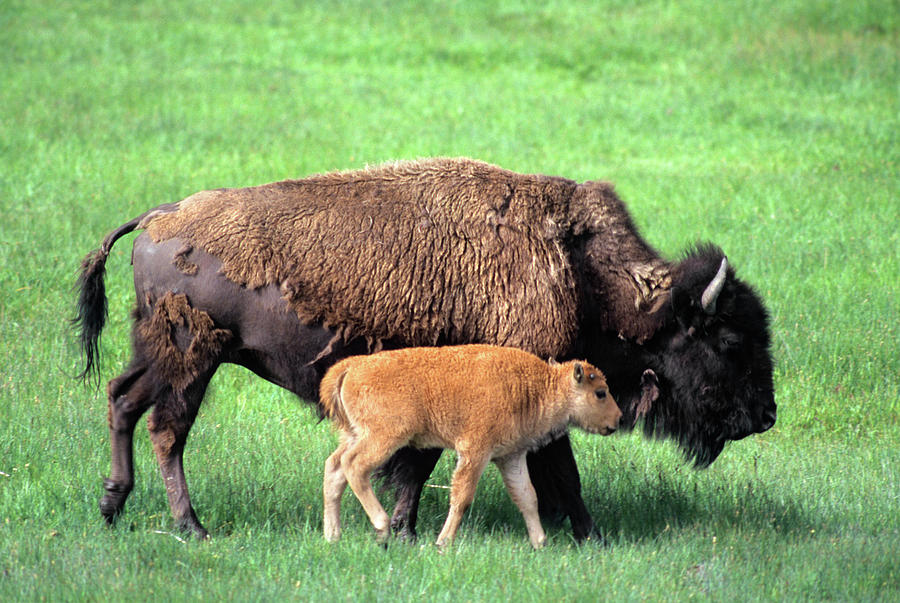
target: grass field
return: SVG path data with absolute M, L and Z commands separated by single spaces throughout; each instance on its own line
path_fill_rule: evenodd
M 8 0 L 0 9 L 0 600 L 364 599 L 369 600 L 896 600 L 900 595 L 900 137 L 900 11 L 892 1 L 628 2 L 333 2 L 55 2 Z M 624 435 L 604 439 L 574 434 L 585 499 L 611 546 L 573 544 L 568 525 L 548 525 L 549 545 L 532 553 L 522 521 L 493 469 L 488 471 L 454 548 L 442 555 L 431 544 L 446 513 L 451 456 L 446 454 L 426 489 L 420 516 L 420 545 L 376 546 L 363 511 L 349 493 L 344 500 L 345 540 L 330 546 L 321 537 L 321 470 L 336 438 L 305 404 L 242 370 L 228 367 L 218 373 L 188 443 L 187 470 L 195 506 L 214 539 L 203 544 L 173 535 L 163 487 L 142 421 L 136 440 L 137 484 L 116 530 L 102 525 L 97 505 L 109 467 L 105 395 L 72 379 L 81 364 L 70 329 L 74 275 L 81 259 L 109 230 L 148 208 L 206 188 L 249 185 L 390 160 L 435 155 L 469 155 L 515 170 L 614 181 L 647 239 L 670 258 L 696 240 L 713 240 L 766 300 L 773 317 L 778 423 L 768 432 L 730 445 L 712 467 L 699 473 L 684 465 L 673 444 Z M 128 242 L 117 246 L 109 263 L 110 321 L 103 339 L 104 382 L 127 362 L 131 296 Z

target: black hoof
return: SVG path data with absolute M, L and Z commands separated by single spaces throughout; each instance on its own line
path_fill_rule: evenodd
M 104 487 L 107 492 L 101 499 L 99 505 L 101 513 L 106 521 L 108 525 L 113 525 L 124 506 L 126 500 L 133 486 L 120 484 L 105 478 L 104 483 Z
M 580 546 L 589 544 L 602 547 L 608 547 L 609 543 L 602 533 L 601 533 L 595 529 L 588 534 L 580 538 L 576 538 L 576 543 Z
M 396 521 L 391 523 L 391 531 L 395 538 L 401 541 L 413 544 L 417 541 L 417 534 L 414 528 L 409 527 L 407 523 L 402 521 Z
M 187 535 L 191 535 L 196 539 L 202 541 L 209 540 L 210 536 L 207 530 L 195 519 L 181 519 L 176 524 L 176 528 L 181 532 Z
M 116 502 L 109 500 L 110 496 L 104 496 L 101 500 L 99 506 L 102 515 L 108 526 L 114 525 L 121 509 Z

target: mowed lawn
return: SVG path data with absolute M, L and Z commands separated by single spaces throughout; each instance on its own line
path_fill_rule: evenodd
M 137 2 L 10 0 L 0 10 L 0 600 L 682 600 L 896 600 L 900 595 L 900 171 L 900 14 L 894 1 L 567 2 Z M 574 544 L 567 523 L 546 522 L 548 547 L 531 551 L 523 523 L 494 469 L 488 469 L 454 547 L 441 555 L 432 544 L 446 514 L 452 454 L 446 454 L 423 494 L 418 543 L 376 546 L 368 520 L 351 494 L 344 496 L 344 540 L 330 545 L 321 538 L 321 469 L 337 438 L 308 405 L 234 366 L 218 372 L 187 445 L 186 464 L 193 501 L 213 540 L 199 544 L 173 532 L 165 493 L 142 420 L 136 435 L 137 484 L 115 529 L 103 526 L 97 504 L 110 466 L 104 384 L 124 367 L 129 355 L 130 239 L 120 242 L 108 263 L 109 322 L 102 341 L 102 384 L 86 388 L 73 378 L 81 366 L 71 328 L 74 278 L 81 259 L 110 230 L 148 208 L 209 188 L 244 186 L 385 161 L 440 155 L 476 157 L 513 170 L 614 181 L 646 238 L 671 259 L 698 240 L 720 244 L 741 277 L 754 285 L 771 309 L 778 423 L 771 431 L 731 444 L 709 469 L 698 472 L 685 465 L 674 445 L 625 434 L 602 438 L 576 433 L 573 438 L 587 504 L 610 544 Z

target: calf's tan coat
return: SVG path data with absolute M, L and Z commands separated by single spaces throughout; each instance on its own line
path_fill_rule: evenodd
M 328 541 L 340 539 L 340 499 L 348 483 L 365 510 L 381 541 L 389 536 L 389 518 L 374 493 L 370 479 L 372 472 L 402 446 L 453 448 L 459 455 L 451 486 L 450 510 L 437 541 L 438 546 L 451 543 L 464 513 L 473 500 L 476 485 L 488 462 L 493 460 L 498 467 L 511 498 L 523 514 L 531 543 L 537 549 L 545 540 L 525 459 L 526 454 L 574 424 L 592 433 L 609 434 L 615 430 L 622 414 L 609 392 L 603 373 L 586 362 L 547 363 L 520 349 L 486 345 L 471 345 L 433 348 L 409 348 L 348 358 L 332 366 L 320 384 L 320 398 L 325 412 L 340 430 L 340 445 L 325 463 L 324 491 L 324 532 Z

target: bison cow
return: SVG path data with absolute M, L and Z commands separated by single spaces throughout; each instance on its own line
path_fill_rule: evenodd
M 526 453 L 575 425 L 593 433 L 607 435 L 615 431 L 622 415 L 600 370 L 582 361 L 571 360 L 563 364 L 544 361 L 517 348 L 485 345 L 468 345 L 401 349 L 347 358 L 331 367 L 320 384 L 320 405 L 340 430 L 340 445 L 325 463 L 323 533 L 331 542 L 340 539 L 340 499 L 348 483 L 374 526 L 380 542 L 389 537 L 389 518 L 372 490 L 370 474 L 403 446 L 453 448 L 458 456 L 450 493 L 450 511 L 436 542 L 439 547 L 452 543 L 464 513 L 474 499 L 476 486 L 489 461 L 496 462 L 511 498 L 523 514 L 532 546 L 537 549 L 545 543 L 535 491 L 528 475 Z
M 698 467 L 716 460 L 726 442 L 769 429 L 776 420 L 767 313 L 756 293 L 736 276 L 721 250 L 711 245 L 695 245 L 680 261 L 668 262 L 643 240 L 610 183 L 518 174 L 470 159 L 434 159 L 387 164 L 358 171 L 332 173 L 248 188 L 205 191 L 149 211 L 113 230 L 82 263 L 77 317 L 87 377 L 98 370 L 100 333 L 106 319 L 105 263 L 116 239 L 139 228 L 132 255 L 136 301 L 130 365 L 107 385 L 112 462 L 100 508 L 109 523 L 120 513 L 134 484 L 133 433 L 137 420 L 152 406 L 147 424 L 177 525 L 201 538 L 209 536 L 191 506 L 183 466 L 183 448 L 209 381 L 221 362 L 236 363 L 308 400 L 316 400 L 318 384 L 328 367 L 343 357 L 388 348 L 483 343 L 517 347 L 544 358 L 583 357 L 603 370 L 628 426 L 640 418 L 646 435 L 673 438 Z M 593 534 L 593 523 L 581 497 L 581 484 L 567 434 L 528 455 L 528 466 L 542 513 L 568 516 L 577 540 Z M 413 538 L 420 491 L 440 456 L 440 449 L 403 448 L 382 467 L 382 474 L 399 490 L 391 528 Z

